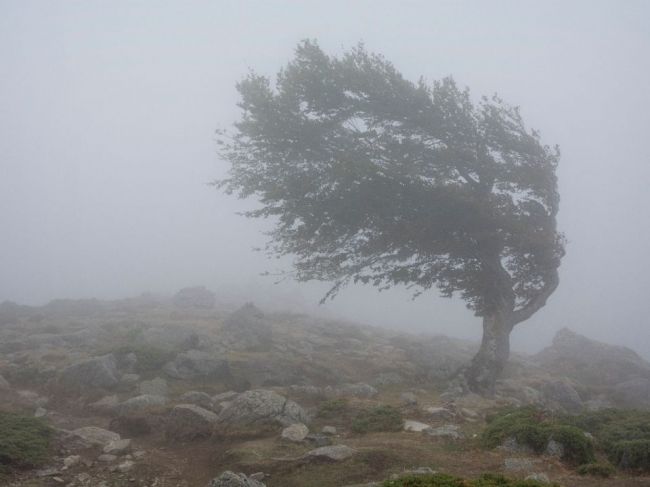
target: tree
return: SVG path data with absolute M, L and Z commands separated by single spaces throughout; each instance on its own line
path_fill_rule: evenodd
M 276 219 L 266 249 L 270 255 L 294 255 L 293 275 L 298 281 L 322 280 L 334 283 L 324 299 L 333 297 L 347 282 L 369 283 L 382 289 L 397 285 L 411 286 L 416 296 L 436 286 L 445 298 L 458 294 L 483 322 L 482 346 L 464 373 L 471 390 L 490 393 L 509 356 L 509 336 L 512 329 L 540 309 L 558 285 L 558 268 L 564 253 L 564 237 L 555 229 L 559 200 L 555 173 L 560 151 L 542 144 L 538 132 L 526 129 L 518 108 L 510 106 L 496 96 L 473 103 L 468 90 L 460 90 L 451 77 L 432 83 L 407 81 L 384 57 L 367 52 L 361 44 L 339 58 L 326 55 L 315 42 L 305 41 L 298 45 L 294 58 L 277 76 L 275 87 L 267 77 L 251 73 L 237 85 L 242 115 L 233 132 L 220 139 L 222 157 L 231 163 L 228 177 L 215 184 L 242 198 L 256 196 L 262 206 L 245 214 L 250 217 Z

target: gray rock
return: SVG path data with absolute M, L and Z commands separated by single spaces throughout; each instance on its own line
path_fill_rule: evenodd
M 547 444 L 545 451 L 546 455 L 554 457 L 561 458 L 564 456 L 565 449 L 563 444 L 553 439 L 550 439 Z
M 514 457 L 504 459 L 504 468 L 508 471 L 531 471 L 534 467 L 533 461 L 528 458 Z
M 208 487 L 265 487 L 265 484 L 246 475 L 242 473 L 237 474 L 230 471 L 225 471 L 218 477 L 209 482 Z
M 579 394 L 566 380 L 555 380 L 553 381 L 545 382 L 541 387 L 541 391 L 545 398 L 546 402 L 552 405 L 556 405 L 572 413 L 580 412 L 584 407 Z
M 167 381 L 162 378 L 158 377 L 150 380 L 143 381 L 139 384 L 138 388 L 141 395 L 145 395 L 166 396 L 168 393 L 168 388 Z
M 414 393 L 410 392 L 405 392 L 401 394 L 400 395 L 400 401 L 403 405 L 408 406 L 412 406 L 417 405 L 418 401 L 417 397 Z
M 534 473 L 525 477 L 525 479 L 526 480 L 536 481 L 545 484 L 549 484 L 550 480 L 548 476 L 544 473 Z
M 206 393 L 198 391 L 188 391 L 181 395 L 179 399 L 180 402 L 186 404 L 192 404 L 197 405 L 205 409 L 212 409 L 213 405 L 212 397 Z
M 98 388 L 109 389 L 115 387 L 118 383 L 118 373 L 116 364 L 116 360 L 113 354 L 108 354 L 103 356 L 89 359 L 66 367 L 62 372 L 59 381 L 62 386 L 71 389 L 80 390 L 90 388 Z
M 534 454 L 534 450 L 529 446 L 518 442 L 515 437 L 509 437 L 504 440 L 502 444 L 497 447 L 497 449 L 511 453 L 520 453 L 530 455 Z
M 227 427 L 232 426 L 236 427 L 269 424 L 277 424 L 288 426 L 294 423 L 309 423 L 308 414 L 296 403 L 272 391 L 266 390 L 251 390 L 238 395 L 219 413 L 219 423 Z
M 136 463 L 131 460 L 125 460 L 117 466 L 117 470 L 121 473 L 126 473 L 130 471 L 134 468 L 135 464 Z
M 86 426 L 74 430 L 69 433 L 80 438 L 84 441 L 92 445 L 95 445 L 103 447 L 107 445 L 112 441 L 116 441 L 121 439 L 119 434 L 105 429 L 93 426 Z
M 335 435 L 337 434 L 337 430 L 336 427 L 332 426 L 324 426 L 322 429 L 322 433 L 328 435 Z
M 403 428 L 405 431 L 418 432 L 422 432 L 431 428 L 431 426 L 427 424 L 420 422 L 412 420 L 405 420 Z
M 460 430 L 459 426 L 451 424 L 447 424 L 440 427 L 435 428 L 431 428 L 424 430 L 429 436 L 448 438 L 456 440 L 458 439 L 462 439 L 464 436 Z
M 217 420 L 217 415 L 210 411 L 192 404 L 182 404 L 174 407 L 170 412 L 168 416 L 165 432 L 166 437 L 170 439 L 185 440 L 191 440 L 208 437 L 212 434 L 213 427 Z
M 358 451 L 345 445 L 333 445 L 331 446 L 326 446 L 314 449 L 308 452 L 304 455 L 304 458 L 318 460 L 341 461 L 348 459 L 355 455 Z
M 0 390 L 6 390 L 10 389 L 10 385 L 8 381 L 1 375 L 0 376 Z
M 80 463 L 81 459 L 82 458 L 78 455 L 72 455 L 63 459 L 63 466 L 62 470 L 65 470 L 76 465 Z
M 332 444 L 332 440 L 331 440 L 330 436 L 323 434 L 308 434 L 305 438 L 306 441 L 312 444 L 317 447 L 328 446 Z
M 142 341 L 149 345 L 168 350 L 183 350 L 194 349 L 199 347 L 201 340 L 197 332 L 187 326 L 171 324 L 165 324 L 163 325 L 153 326 L 145 330 L 142 335 Z
M 372 381 L 372 385 L 376 387 L 380 387 L 400 384 L 404 382 L 403 377 L 399 373 L 395 372 L 385 372 L 380 374 Z
M 215 380 L 222 380 L 230 378 L 230 372 L 228 362 L 210 353 L 197 350 L 189 350 L 189 351 L 178 354 L 175 359 L 164 366 L 164 370 L 166 374 L 175 379 L 188 380 L 199 378 L 209 378 Z
M 429 418 L 434 421 L 448 421 L 453 419 L 455 415 L 452 411 L 444 407 L 435 407 L 431 406 L 433 407 L 428 407 L 424 409 Z
M 372 386 L 368 384 L 364 383 L 358 383 L 354 384 L 347 384 L 340 387 L 335 390 L 336 395 L 341 396 L 350 396 L 360 398 L 372 398 L 378 394 L 378 390 Z
M 173 300 L 174 305 L 180 308 L 189 309 L 187 308 L 208 309 L 213 309 L 216 303 L 216 297 L 213 293 L 203 286 L 198 286 L 196 287 L 187 287 L 180 290 L 174 295 Z
M 646 408 L 650 407 L 650 378 L 636 378 L 617 384 L 614 388 L 614 399 L 619 403 L 629 407 L 642 408 Z
M 115 440 L 111 441 L 103 447 L 103 452 L 107 454 L 120 455 L 126 453 L 130 450 L 131 446 L 131 439 L 121 439 L 119 440 Z
M 116 455 L 112 454 L 102 454 L 98 456 L 97 460 L 101 462 L 108 463 L 110 463 L 116 461 L 118 457 Z
M 281 433 L 281 438 L 288 441 L 295 442 L 300 442 L 304 441 L 306 437 L 309 433 L 308 427 L 302 423 L 295 423 L 283 429 Z
M 134 385 L 140 380 L 140 376 L 138 374 L 130 373 L 125 373 L 127 374 L 123 374 L 120 380 L 122 384 L 129 386 L 133 386 Z
M 164 397 L 155 395 L 145 394 L 143 395 L 135 396 L 123 402 L 118 406 L 117 411 L 120 416 L 124 416 L 134 414 L 140 414 L 160 409 L 167 404 L 167 399 Z
M 99 400 L 88 405 L 89 409 L 100 413 L 104 413 L 111 414 L 116 411 L 119 405 L 119 400 L 117 395 L 109 395 L 111 396 L 106 396 Z
M 272 344 L 272 330 L 271 325 L 266 319 L 263 312 L 256 307 L 251 303 L 247 303 L 228 317 L 225 321 L 223 328 L 224 337 L 224 341 L 228 348 L 239 350 L 266 350 L 270 348 Z
M 45 417 L 47 414 L 47 410 L 41 407 L 38 407 L 35 412 L 34 415 L 34 417 L 39 418 Z

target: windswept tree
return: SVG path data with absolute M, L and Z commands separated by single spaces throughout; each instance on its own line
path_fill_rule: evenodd
M 444 297 L 459 296 L 483 323 L 482 347 L 464 373 L 471 390 L 489 393 L 508 359 L 510 330 L 540 309 L 558 285 L 558 268 L 564 253 L 564 238 L 555 228 L 559 199 L 555 173 L 560 151 L 542 144 L 538 133 L 526 128 L 518 110 L 495 96 L 474 104 L 467 89 L 461 90 L 450 77 L 428 85 L 423 79 L 415 83 L 404 78 L 389 61 L 358 46 L 340 57 L 327 56 L 314 41 L 299 43 L 293 60 L 278 74 L 275 82 L 253 73 L 238 84 L 242 114 L 233 131 L 220 139 L 222 157 L 230 163 L 229 176 L 216 184 L 241 198 L 256 197 L 261 206 L 245 215 L 257 218 L 273 217 L 274 224 L 266 249 L 272 255 L 294 256 L 292 273 L 298 281 L 321 280 L 333 283 L 326 300 L 348 283 L 367 283 L 382 288 L 406 284 L 416 295 L 435 287 Z

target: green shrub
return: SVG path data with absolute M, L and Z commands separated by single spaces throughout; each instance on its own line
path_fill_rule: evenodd
M 472 480 L 468 480 L 444 474 L 434 474 L 430 475 L 410 475 L 394 480 L 388 480 L 383 483 L 381 487 L 543 487 L 557 487 L 557 484 L 543 484 L 537 481 L 529 480 L 515 480 L 509 479 L 500 475 L 486 474 L 477 479 Z
M 359 413 L 352 423 L 352 431 L 356 433 L 399 431 L 403 428 L 403 419 L 399 410 L 391 406 L 382 405 Z
M 612 462 L 623 469 L 629 469 L 650 470 L 650 440 L 641 440 L 618 441 L 610 448 L 609 457 Z
M 526 407 L 512 410 L 507 410 L 489 419 L 489 423 L 482 435 L 482 443 L 489 448 L 493 448 L 501 444 L 508 438 L 515 438 L 519 444 L 527 446 L 539 454 L 544 451 L 548 443 L 552 439 L 562 444 L 564 448 L 563 460 L 570 463 L 577 464 L 589 463 L 594 460 L 594 445 L 590 438 L 586 436 L 582 430 L 575 426 L 561 423 L 558 419 L 547 416 L 543 412 L 531 407 Z
M 588 463 L 590 464 L 581 465 L 577 470 L 578 474 L 583 475 L 587 475 L 599 477 L 604 478 L 608 478 L 615 473 L 615 469 L 612 465 L 603 463 Z
M 6 471 L 12 468 L 23 468 L 36 466 L 41 464 L 47 459 L 52 432 L 51 428 L 41 419 L 10 413 L 0 412 L 0 471 Z
M 317 412 L 318 417 L 327 419 L 330 418 L 336 418 L 341 416 L 349 411 L 349 406 L 347 400 L 343 399 L 332 399 L 321 403 Z

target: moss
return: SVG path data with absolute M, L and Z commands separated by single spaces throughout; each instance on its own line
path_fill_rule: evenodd
M 549 484 L 543 484 L 537 481 L 529 480 L 515 480 L 509 479 L 500 475 L 490 474 L 486 474 L 477 479 L 472 480 L 468 480 L 444 474 L 434 474 L 430 475 L 410 475 L 394 480 L 385 481 L 381 487 L 539 487 L 544 486 L 549 487 Z M 550 487 L 557 486 L 557 484 L 550 484 Z
M 403 419 L 399 410 L 391 406 L 382 405 L 359 413 L 352 423 L 352 431 L 356 433 L 380 432 L 399 431 L 403 428 Z
M 604 478 L 608 478 L 615 473 L 615 469 L 612 465 L 604 463 L 590 463 L 579 466 L 577 470 L 578 474 L 583 475 L 587 475 Z
M 52 430 L 42 419 L 30 417 L 12 413 L 0 412 L 0 470 L 8 471 L 13 468 L 26 468 L 40 465 L 47 459 L 52 435 Z

